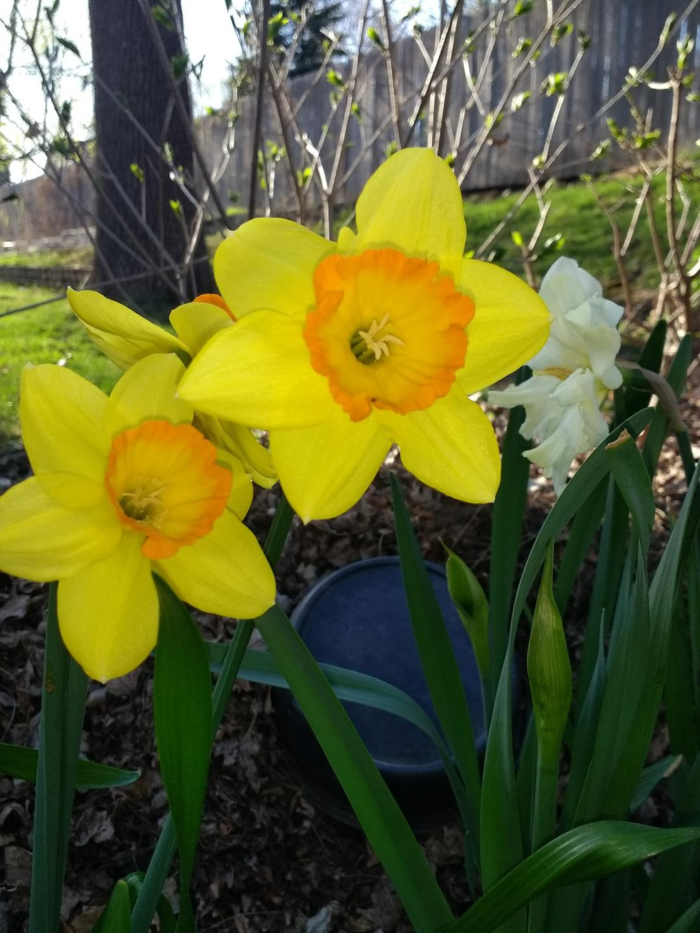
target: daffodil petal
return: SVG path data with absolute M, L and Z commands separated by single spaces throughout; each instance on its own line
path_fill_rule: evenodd
M 271 453 L 285 494 L 294 509 L 304 522 L 316 519 L 332 518 L 346 511 L 356 504 L 368 488 L 391 447 L 391 441 L 377 426 L 371 418 L 354 423 L 340 406 L 336 406 L 332 416 L 320 425 L 302 429 L 274 430 L 270 436 Z
M 214 273 L 221 295 L 238 320 L 251 312 L 264 309 L 277 311 L 294 316 L 303 316 L 309 307 L 314 304 L 313 271 L 320 260 L 336 248 L 334 244 L 293 222 L 277 218 L 258 218 L 245 223 L 220 244 L 214 256 Z
M 312 369 L 309 352 L 302 335 L 302 322 L 272 311 L 260 311 L 245 317 L 233 327 L 215 335 L 187 370 L 178 392 L 197 409 L 227 420 L 262 429 L 270 429 L 280 426 L 299 426 L 319 423 L 328 417 L 336 404 L 333 400 L 326 380 Z
M 255 537 L 227 508 L 216 522 L 212 531 L 192 545 L 183 547 L 172 557 L 159 562 L 156 569 L 166 580 L 180 598 L 203 611 L 234 618 L 255 618 L 273 605 L 275 597 L 275 583 L 272 571 Z
M 151 573 L 151 565 L 141 552 L 142 536 L 125 532 L 117 549 L 108 557 L 94 562 L 72 576 L 60 581 L 58 589 L 58 613 L 60 630 L 67 649 L 90 677 L 102 682 L 127 674 L 141 663 L 155 646 L 157 639 L 159 610 L 157 594 Z
M 89 290 L 77 291 L 69 288 L 67 296 L 73 311 L 83 324 L 92 340 L 104 354 L 122 370 L 126 370 L 137 361 L 151 354 L 176 352 L 186 357 L 187 349 L 184 343 L 161 328 L 119 303 L 106 298 L 97 292 Z
M 120 378 L 110 395 L 104 418 L 104 430 L 110 438 L 126 428 L 137 426 L 146 419 L 165 419 L 174 424 L 191 423 L 194 413 L 191 405 L 176 396 L 178 385 L 185 371 L 182 361 L 174 354 L 156 354 L 139 361 Z
M 485 413 L 455 385 L 447 396 L 436 401 L 430 408 L 403 416 L 387 412 L 381 413 L 380 420 L 400 448 L 402 462 L 406 468 L 424 483 L 454 498 L 473 503 L 493 502 L 500 480 L 500 463 L 498 446 L 493 428 Z
M 260 443 L 249 428 L 202 413 L 197 411 L 195 424 L 217 447 L 226 451 L 242 462 L 245 469 L 257 484 L 267 488 L 274 486 L 277 481 L 277 474 L 272 464 L 269 450 Z
M 35 476 L 9 489 L 0 499 L 0 569 L 12 575 L 40 582 L 48 582 L 72 575 L 87 564 L 112 552 L 118 545 L 122 532 L 115 512 L 102 485 L 72 474 L 59 473 Z
M 246 516 L 252 503 L 253 493 L 252 481 L 250 475 L 246 472 L 242 462 L 235 456 L 227 450 L 219 448 L 217 452 L 217 462 L 230 470 L 232 477 L 231 487 L 227 503 L 227 507 L 242 521 Z
M 393 155 L 370 177 L 357 202 L 357 238 L 355 248 L 397 247 L 409 254 L 431 259 L 464 254 L 466 227 L 460 188 L 452 169 L 430 149 L 409 148 Z
M 69 370 L 48 364 L 35 367 L 26 366 L 21 375 L 20 394 L 20 418 L 24 445 L 35 473 L 58 472 L 74 473 L 102 482 L 108 453 L 108 441 L 101 426 L 108 398 L 91 383 Z
M 221 330 L 234 325 L 234 321 L 223 308 L 204 302 L 192 302 L 180 306 L 174 309 L 169 317 L 171 323 L 181 341 L 186 345 L 192 356 L 196 355 L 213 335 Z
M 490 263 L 477 260 L 463 260 L 456 283 L 458 288 L 471 297 L 475 304 L 475 315 L 467 330 L 469 342 L 464 368 L 457 375 L 460 386 L 467 394 L 471 394 L 497 382 L 531 359 L 548 339 L 551 317 L 546 306 L 536 292 L 516 276 Z

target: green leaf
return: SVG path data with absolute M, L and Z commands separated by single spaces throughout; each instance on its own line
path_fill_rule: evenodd
M 161 611 L 154 677 L 154 714 L 156 739 L 161 771 L 175 828 L 180 856 L 180 914 L 177 933 L 195 929 L 189 889 L 193 868 L 208 777 L 212 737 L 211 726 L 212 711 L 211 682 L 206 651 L 200 633 L 189 613 L 163 580 L 156 576 L 155 580 L 160 602 Z
M 607 481 L 602 481 L 589 497 L 586 507 L 579 510 L 574 517 L 566 546 L 560 563 L 554 593 L 560 612 L 564 615 L 574 582 L 584 560 L 588 554 L 603 517 L 607 495 Z
M 478 812 L 480 805 L 481 783 L 478 757 L 470 712 L 461 676 L 452 645 L 437 598 L 407 511 L 398 479 L 391 473 L 392 497 L 400 561 L 405 591 L 414 637 L 432 702 L 466 788 L 470 806 L 469 830 L 476 848 L 479 839 Z
M 696 843 L 686 849 L 669 852 L 658 859 L 644 905 L 639 933 L 666 933 L 672 925 L 697 898 L 697 868 L 700 843 Z M 687 780 L 681 793 L 676 797 L 673 827 L 697 826 L 700 821 L 700 758 L 697 758 L 687 774 Z
M 667 933 L 696 933 L 700 919 L 700 898 L 668 929 Z
M 608 444 L 606 452 L 615 481 L 625 500 L 628 509 L 632 515 L 644 556 L 647 553 L 655 515 L 655 502 L 650 479 L 639 450 L 634 440 L 628 432 L 623 431 L 618 439 Z
M 511 617 L 509 641 L 497 691 L 485 755 L 481 813 L 482 853 L 481 866 L 485 890 L 493 887 L 510 870 L 522 860 L 523 852 L 512 741 L 512 706 L 510 669 L 518 623 L 529 593 L 545 557 L 550 541 L 555 539 L 604 478 L 609 469 L 605 452 L 605 446 L 625 429 L 634 435 L 642 431 L 653 415 L 650 409 L 637 414 L 613 431 L 588 458 L 566 487 L 540 529 L 524 568 L 517 590 Z M 491 601 L 492 609 L 494 596 L 492 592 Z
M 125 880 L 119 880 L 116 885 L 104 912 L 93 929 L 93 933 L 130 933 L 131 925 L 131 902 L 128 884 Z
M 50 584 L 49 591 L 39 750 L 38 756 L 33 834 L 33 849 L 29 928 L 31 933 L 44 933 L 58 929 L 70 826 L 87 687 L 87 676 L 67 652 L 59 632 L 56 601 L 57 584 Z
M 670 429 L 670 420 L 669 416 L 662 406 L 657 406 L 646 437 L 643 452 L 643 458 L 650 476 L 654 475 L 661 450 L 665 439 Z M 681 394 L 686 383 L 688 369 L 693 359 L 693 340 L 691 335 L 686 335 L 681 341 L 671 363 L 666 379 L 678 399 Z
M 320 662 L 319 666 L 338 698 L 344 701 L 356 703 L 385 711 L 402 718 L 421 729 L 434 743 L 443 763 L 461 813 L 466 814 L 468 807 L 464 787 L 455 769 L 448 749 L 442 737 L 431 719 L 416 701 L 398 688 L 375 677 Z M 289 685 L 274 657 L 267 652 L 250 649 L 246 651 L 238 672 L 238 678 L 290 690 Z M 228 651 L 228 645 L 214 642 L 205 642 L 209 659 L 210 669 L 215 672 L 220 670 Z
M 75 55 L 79 58 L 81 58 L 81 55 L 77 46 L 71 41 L 64 37 L 56 36 L 56 40 L 61 46 Z
M 176 850 L 177 843 L 172 814 L 169 814 L 163 827 L 138 895 L 132 914 L 132 933 L 149 933 L 152 920 Z M 237 625 L 234 637 L 226 654 L 212 698 L 213 707 L 210 726 L 212 741 L 223 718 L 240 665 L 254 629 L 254 621 L 242 620 Z M 265 542 L 264 551 L 273 569 L 280 557 L 295 514 L 282 494 Z
M 645 802 L 659 783 L 671 775 L 678 767 L 682 760 L 682 756 L 676 755 L 669 755 L 643 769 L 633 795 L 630 807 L 630 813 L 634 814 Z
M 299 635 L 280 608 L 275 606 L 257 620 L 258 628 L 279 666 L 338 779 L 369 841 L 388 874 L 417 933 L 435 933 L 451 922 L 452 915 L 429 866 L 402 813 L 379 773 L 350 719 Z
M 518 555 L 521 543 L 523 518 L 527 499 L 527 487 L 531 463 L 522 455 L 531 445 L 518 433 L 525 419 L 525 411 L 521 405 L 511 410 L 502 447 L 502 477 L 493 508 L 489 584 L 491 669 L 495 678 L 502 669 L 507 648 L 509 619 L 512 606 L 513 591 Z M 516 378 L 516 384 L 521 382 L 529 376 L 528 368 L 520 368 Z
M 127 770 L 101 764 L 83 759 L 78 759 L 76 776 L 76 788 L 83 790 L 126 786 L 135 782 L 140 776 L 140 772 Z M 4 743 L 0 743 L 0 772 L 12 778 L 33 782 L 36 780 L 38 763 L 38 752 L 34 749 Z
M 659 853 L 700 839 L 700 828 L 662 829 L 615 821 L 607 821 L 589 824 L 570 831 L 555 839 L 533 854 L 502 879 L 461 918 L 447 927 L 445 933 L 490 933 L 537 896 L 553 888 L 593 880 L 635 865 Z

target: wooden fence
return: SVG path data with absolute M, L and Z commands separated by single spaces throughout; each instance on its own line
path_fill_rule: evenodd
M 551 172 L 560 178 L 575 177 L 583 171 L 600 171 L 620 163 L 613 146 L 607 158 L 589 165 L 591 153 L 608 134 L 605 121 L 610 115 L 622 125 L 630 124 L 628 105 L 621 99 L 601 117 L 595 115 L 623 86 L 630 67 L 641 68 L 656 48 L 666 17 L 686 6 L 678 0 L 584 0 L 572 16 L 573 32 L 555 45 L 546 44 L 538 61 L 523 76 L 514 93 L 531 92 L 527 103 L 493 130 L 491 144 L 484 146 L 463 183 L 464 190 L 516 187 L 528 183 L 528 167 L 541 151 L 557 98 L 544 95 L 540 86 L 548 74 L 568 71 L 575 56 L 578 30 L 590 36 L 592 41 L 570 86 L 552 140 L 551 152 L 565 139 L 572 139 Z M 341 183 L 335 203 L 354 201 L 371 173 L 384 160 L 392 135 L 387 71 L 381 53 L 374 49 L 362 58 L 358 78 L 360 119 L 352 119 L 340 166 Z M 15 191 L 19 199 L 0 204 L 0 239 L 32 239 L 77 226 L 75 211 L 45 177 L 0 192 L 0 196 Z M 540 0 L 529 15 L 515 19 L 497 36 L 483 86 L 483 109 L 491 111 L 503 94 L 519 61 L 510 54 L 519 36 L 537 37 L 544 24 L 545 4 Z M 329 172 L 335 154 L 334 137 L 337 133 L 342 106 L 332 118 L 331 87 L 323 76 L 314 86 L 312 75 L 291 81 L 291 98 L 296 101 L 309 92 L 298 116 L 300 130 L 315 144 L 327 123 L 331 123 L 321 162 L 324 171 Z M 233 154 L 218 185 L 223 201 L 245 201 L 250 175 L 254 107 L 252 97 L 241 102 Z M 470 97 L 461 60 L 454 69 L 442 152 L 449 153 L 460 118 L 463 123 L 462 142 L 468 142 L 484 123 L 477 107 L 464 108 Z M 427 64 L 414 40 L 407 37 L 396 44 L 398 79 L 403 121 L 408 120 L 427 74 Z M 214 167 L 220 158 L 226 132 L 224 120 L 206 116 L 197 122 L 197 133 L 208 164 Z M 666 130 L 670 114 L 670 94 L 644 86 L 635 91 L 635 100 L 643 111 L 653 110 L 653 126 Z M 283 214 L 291 210 L 293 189 L 286 164 L 277 165 L 272 211 Z M 75 166 L 70 165 L 65 172 L 74 205 L 93 207 L 94 192 Z M 680 130 L 682 142 L 692 144 L 700 134 L 700 105 L 684 101 Z M 282 141 L 271 100 L 267 100 L 263 139 L 281 145 Z M 656 79 L 663 81 L 676 54 L 674 39 L 652 67 Z M 681 34 L 700 38 L 697 8 L 683 25 Z M 483 9 L 464 16 L 463 35 L 477 27 L 485 14 Z M 425 118 L 417 123 L 413 144 L 426 144 Z M 469 57 L 473 73 L 479 72 L 483 41 Z M 700 67 L 700 43 L 696 42 L 688 67 Z M 320 204 L 320 192 L 314 185 L 307 200 L 311 206 Z M 371 145 L 365 143 L 381 125 L 383 129 Z M 295 168 L 299 163 L 299 149 L 290 154 Z M 423 39 L 430 49 L 432 38 L 426 34 Z

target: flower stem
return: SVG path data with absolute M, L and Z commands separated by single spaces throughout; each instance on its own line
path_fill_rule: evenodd
M 59 631 L 57 612 L 57 583 L 51 583 L 49 590 L 39 750 L 37 771 L 29 933 L 55 933 L 59 928 L 64 876 L 87 687 L 87 677 L 65 648 Z
M 163 827 L 132 912 L 131 923 L 131 933 L 148 933 L 164 885 L 177 847 L 177 842 L 174 823 L 170 813 Z M 212 697 L 212 743 L 222 720 L 246 650 L 255 627 L 255 620 L 240 620 L 233 638 L 228 647 Z M 273 569 L 279 560 L 290 529 L 294 513 L 286 499 L 282 495 L 264 545 L 264 551 Z

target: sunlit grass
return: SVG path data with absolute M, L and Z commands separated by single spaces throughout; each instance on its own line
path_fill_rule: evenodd
M 42 307 L 0 318 L 0 444 L 17 438 L 19 433 L 18 412 L 20 374 L 25 364 L 60 363 L 94 382 L 107 392 L 118 378 L 117 368 L 99 352 L 86 335 L 84 329 L 71 312 L 67 301 L 62 300 Z M 18 286 L 0 281 L 0 313 L 27 304 L 53 297 L 56 290 Z

